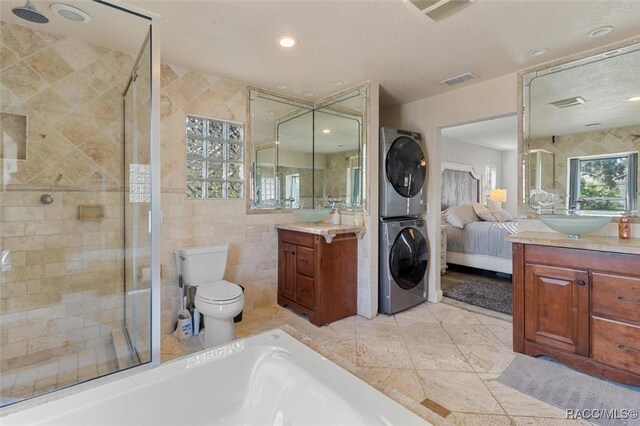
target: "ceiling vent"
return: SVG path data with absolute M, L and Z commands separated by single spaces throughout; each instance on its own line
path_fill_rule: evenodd
M 439 21 L 458 12 L 476 1 L 477 0 L 404 0 L 405 4 L 411 9 L 419 14 L 428 18 L 433 21 Z
M 578 96 L 579 97 L 574 97 L 552 102 L 549 104 L 558 108 L 567 108 L 587 103 L 585 102 L 587 101 L 583 98 Z
M 441 83 L 449 86 L 453 86 L 475 78 L 477 77 L 474 74 L 469 72 L 458 76 L 454 77 L 441 81 Z

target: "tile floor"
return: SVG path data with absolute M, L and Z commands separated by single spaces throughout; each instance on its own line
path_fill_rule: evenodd
M 514 357 L 511 347 L 512 328 L 510 323 L 499 318 L 443 303 L 437 304 L 426 303 L 392 316 L 379 316 L 372 320 L 355 316 L 318 328 L 289 310 L 276 306 L 251 312 L 237 327 L 238 336 L 243 337 L 286 325 L 291 326 L 310 337 L 321 353 L 336 353 L 380 381 L 420 403 L 428 399 L 450 411 L 443 423 L 453 425 L 553 425 L 580 424 L 566 419 L 564 411 L 502 385 L 495 381 Z M 202 349 L 196 337 L 183 342 L 167 335 L 162 343 L 162 362 Z
M 116 355 L 112 343 L 110 343 L 78 352 L 52 357 L 44 361 L 21 367 L 14 371 L 2 371 L 2 379 L 0 383 L 0 406 L 13 402 L 17 399 L 22 399 L 39 395 L 75 384 L 117 371 Z

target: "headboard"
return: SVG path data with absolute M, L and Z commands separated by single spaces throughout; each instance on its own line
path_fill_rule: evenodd
M 480 201 L 482 184 L 482 176 L 476 172 L 472 166 L 456 163 L 442 162 L 441 185 L 441 211 L 453 206 L 458 205 L 475 203 Z

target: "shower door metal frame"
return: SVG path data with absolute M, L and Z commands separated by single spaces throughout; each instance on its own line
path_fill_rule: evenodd
M 150 131 L 151 143 L 150 157 L 151 169 L 151 269 L 152 280 L 151 309 L 151 364 L 155 366 L 160 364 L 161 346 L 161 286 L 160 263 L 160 246 L 162 221 L 161 200 L 161 180 L 160 107 L 161 86 L 160 81 L 161 66 L 160 55 L 160 30 L 159 17 L 151 17 L 151 92 L 150 121 L 151 127 Z
M 161 287 L 160 264 L 160 247 L 162 218 L 161 205 L 161 167 L 160 120 L 160 99 L 161 93 L 160 76 L 161 70 L 160 47 L 160 15 L 124 3 L 117 0 L 92 0 L 106 6 L 115 8 L 142 18 L 149 20 L 150 66 L 151 75 L 150 82 L 150 139 L 149 143 L 151 186 L 151 201 L 149 231 L 151 235 L 150 254 L 151 284 L 151 291 L 150 328 L 151 332 L 150 345 L 151 356 L 150 363 L 152 367 L 160 364 L 161 348 Z M 137 63 L 132 72 L 131 79 L 136 71 Z

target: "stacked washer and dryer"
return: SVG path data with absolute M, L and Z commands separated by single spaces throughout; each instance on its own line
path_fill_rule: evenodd
M 380 133 L 380 210 L 379 259 L 379 313 L 392 314 L 410 308 L 427 300 L 427 271 L 429 252 L 425 222 L 422 218 L 423 210 L 423 193 L 427 172 L 427 163 L 422 147 L 423 141 L 420 133 L 382 127 Z

